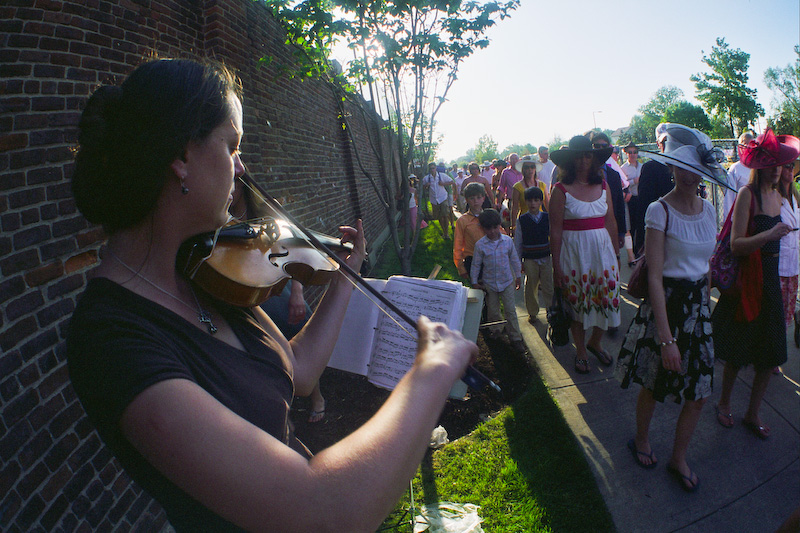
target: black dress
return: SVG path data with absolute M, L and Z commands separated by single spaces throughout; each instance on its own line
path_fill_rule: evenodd
M 740 296 L 725 294 L 721 296 L 712 314 L 713 337 L 716 357 L 732 364 L 737 368 L 753 364 L 756 370 L 763 370 L 783 364 L 787 359 L 786 330 L 778 270 L 780 239 L 765 243 L 761 248 L 763 284 L 761 307 L 760 313 L 753 321 L 747 322 L 737 321 L 736 317 Z M 754 215 L 755 234 L 771 229 L 780 221 L 780 215 L 773 217 L 762 214 Z

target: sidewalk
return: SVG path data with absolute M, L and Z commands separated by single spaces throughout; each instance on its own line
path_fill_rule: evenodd
M 639 385 L 622 390 L 613 375 L 613 367 L 604 367 L 590 355 L 591 374 L 581 375 L 573 370 L 574 346 L 552 347 L 545 339 L 546 322 L 544 311 L 540 311 L 536 326 L 529 325 L 522 297 L 523 291 L 518 291 L 517 305 L 523 337 L 538 368 L 584 451 L 618 531 L 623 532 L 770 532 L 775 531 L 800 503 L 800 351 L 794 346 L 792 326 L 788 334 L 789 355 L 781 376 L 773 376 L 762 407 L 762 418 L 773 430 L 769 440 L 761 441 L 742 426 L 741 418 L 746 409 L 753 373 L 751 368 L 740 372 L 733 396 L 734 427 L 728 430 L 717 423 L 714 408 L 721 390 L 722 364 L 717 361 L 713 394 L 705 406 L 689 449 L 688 462 L 702 482 L 698 492 L 691 494 L 684 492 L 666 470 L 672 447 L 676 422 L 682 406 L 671 402 L 658 405 L 651 426 L 651 444 L 660 465 L 647 471 L 637 466 L 625 444 L 635 433 L 635 407 Z M 623 288 L 622 323 L 618 333 L 605 335 L 604 346 L 615 359 L 639 301 L 629 297 Z M 630 273 L 624 265 L 621 277 L 624 286 Z

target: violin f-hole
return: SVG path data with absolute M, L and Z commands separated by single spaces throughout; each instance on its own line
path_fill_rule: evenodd
M 278 267 L 279 266 L 275 260 L 272 258 L 283 258 L 289 256 L 289 252 L 285 247 L 281 247 L 286 251 L 282 252 L 279 252 L 269 253 L 267 257 L 268 261 L 274 266 Z

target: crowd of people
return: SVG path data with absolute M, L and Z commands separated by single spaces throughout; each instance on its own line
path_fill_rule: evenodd
M 623 389 L 637 382 L 641 387 L 636 406 L 636 433 L 627 445 L 637 465 L 649 470 L 659 463 L 649 441 L 650 424 L 657 402 L 684 402 L 676 427 L 674 445 L 667 469 L 688 493 L 696 490 L 701 482 L 686 462 L 688 448 L 703 405 L 711 395 L 715 356 L 724 362 L 720 400 L 715 407 L 718 423 L 727 428 L 734 427 L 730 398 L 739 369 L 752 364 L 756 370 L 749 405 L 740 423 L 758 437 L 767 440 L 771 431 L 760 415 L 760 407 L 770 379 L 787 359 L 786 331 L 795 319 L 800 264 L 800 194 L 794 182 L 799 169 L 800 140 L 768 131 L 757 137 L 748 132 L 741 136 L 737 150 L 740 160 L 725 171 L 722 153 L 703 132 L 677 124 L 662 123 L 655 129 L 658 151 L 646 153 L 650 161 L 639 163 L 640 148 L 631 142 L 621 150 L 628 156 L 623 166 L 615 165 L 618 153 L 604 134 L 591 133 L 573 137 L 566 146 L 544 157 L 510 155 L 507 162 L 493 161 L 494 209 L 483 209 L 484 191 L 479 185 L 462 190 L 470 209 L 456 223 L 453 259 L 462 276 L 487 292 L 491 338 L 499 334 L 496 294 L 503 294 L 506 327 L 511 345 L 518 347 L 519 328 L 512 297 L 524 273 L 527 319 L 534 324 L 541 307 L 539 293 L 549 303 L 554 291 L 561 291 L 572 319 L 571 334 L 575 346 L 574 371 L 590 373 L 587 352 L 609 367 L 615 360 L 602 346 L 603 333 L 620 325 L 620 248 L 626 249 L 629 266 L 646 259 L 648 292 L 627 330 L 614 369 Z M 725 195 L 725 214 L 732 209 L 731 249 L 741 266 L 740 283 L 723 293 L 712 313 L 710 302 L 709 261 L 717 246 L 718 227 L 716 208 L 706 197 L 704 179 L 730 188 Z M 485 241 L 500 243 L 503 230 L 513 237 L 518 257 L 510 257 L 505 246 L 489 264 L 489 276 L 495 281 L 497 268 L 506 272 L 501 283 L 488 287 L 480 281 L 488 274 L 475 269 L 486 264 Z M 503 228 L 496 226 L 504 197 L 511 208 L 510 222 Z M 542 159 L 555 164 L 553 179 L 545 184 Z M 472 221 L 490 218 L 489 226 Z
M 102 86 L 93 93 L 82 113 L 72 186 L 77 207 L 90 222 L 101 225 L 109 238 L 72 317 L 66 344 L 71 381 L 88 417 L 131 477 L 159 501 L 176 531 L 260 529 L 322 531 L 348 524 L 348 530 L 375 530 L 403 492 L 420 463 L 451 387 L 477 356 L 477 345 L 444 325 L 419 318 L 417 353 L 412 367 L 371 419 L 342 441 L 314 455 L 294 436 L 288 415 L 294 395 L 316 395 L 310 422 L 324 417 L 324 402 L 317 385 L 341 330 L 353 287 L 343 275 L 334 277 L 313 313 L 304 303 L 301 286 L 291 283 L 273 305 L 243 307 L 212 295 L 175 261 L 186 241 L 200 233 L 214 234 L 234 216 L 249 218 L 258 210 L 239 183 L 246 178 L 239 148 L 243 134 L 242 88 L 229 70 L 218 63 L 164 59 L 142 63 L 118 86 Z M 620 326 L 620 247 L 625 245 L 630 221 L 632 250 L 648 258 L 650 295 L 639 308 L 616 364 L 623 385 L 641 383 L 636 436 L 628 445 L 638 464 L 649 469 L 658 462 L 646 438 L 655 401 L 686 399 L 669 468 L 688 491 L 700 484 L 686 462 L 686 449 L 700 409 L 710 394 L 714 351 L 726 362 L 717 420 L 727 427 L 733 424 L 730 408 L 733 380 L 741 366 L 755 364 L 757 372 L 744 424 L 762 439 L 770 432 L 758 412 L 771 372 L 786 359 L 785 316 L 794 308 L 781 300 L 797 291 L 797 196 L 787 172 L 800 152 L 800 142 L 793 137 L 764 134 L 739 149 L 752 177 L 733 202 L 732 248 L 739 257 L 759 257 L 761 277 L 747 279 L 740 298 L 723 299 L 710 315 L 706 274 L 715 231 L 707 202 L 696 195 L 701 176 L 721 173 L 704 134 L 679 125 L 663 124 L 657 132 L 662 151 L 638 169 L 636 146 L 624 148 L 634 172 L 610 163 L 618 153 L 605 135 L 577 136 L 551 155 L 544 146 L 536 156 L 469 164 L 465 172 L 451 176 L 433 164 L 413 188 L 411 203 L 431 202 L 430 225 L 453 239 L 455 264 L 465 281 L 486 291 L 489 335 L 499 335 L 504 323 L 511 344 L 524 351 L 513 298 L 525 273 L 528 320 L 535 321 L 556 290 L 562 293 L 572 320 L 576 372 L 590 372 L 587 352 L 609 367 L 614 359 L 602 346 L 603 331 Z M 340 257 L 351 270 L 358 271 L 367 250 L 361 222 L 339 228 L 352 247 Z M 785 258 L 796 264 L 779 267 L 785 237 L 794 237 Z M 624 210 L 635 196 L 637 208 Z M 743 319 L 741 301 L 749 303 Z M 754 303 L 762 313 L 751 316 Z

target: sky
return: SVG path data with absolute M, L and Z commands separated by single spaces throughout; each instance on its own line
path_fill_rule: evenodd
M 673 84 L 682 90 L 687 101 L 697 104 L 694 85 L 689 78 L 692 74 L 711 71 L 701 58 L 711 53 L 717 37 L 724 37 L 730 48 L 750 53 L 748 86 L 757 90 L 757 99 L 769 114 L 774 94 L 764 85 L 763 74 L 768 67 L 784 67 L 795 61 L 794 46 L 800 43 L 800 0 L 609 0 L 602 2 L 583 0 L 522 0 L 519 8 L 486 32 L 491 44 L 463 61 L 459 75 L 437 117 L 437 131 L 442 135 L 437 160 L 448 162 L 464 155 L 484 135 L 490 135 L 501 150 L 512 144 L 546 144 L 558 136 L 564 140 L 593 128 L 614 129 L 629 125 L 638 108 L 649 101 L 660 87 Z

